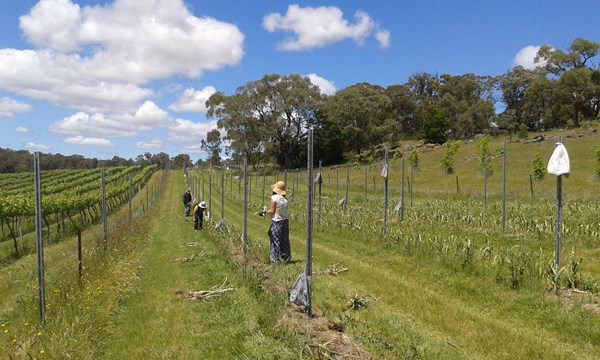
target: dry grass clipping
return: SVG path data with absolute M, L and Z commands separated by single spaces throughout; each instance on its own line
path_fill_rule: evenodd
M 214 286 L 209 290 L 191 291 L 187 291 L 180 289 L 175 290 L 176 295 L 179 300 L 209 300 L 226 292 L 233 291 L 235 288 L 226 288 L 227 278 L 222 285 L 218 286 Z
M 348 270 L 348 268 L 346 268 L 339 264 L 333 264 L 335 265 L 331 265 L 326 269 L 319 271 L 318 274 L 325 275 L 337 276 L 340 273 Z
M 293 307 L 286 311 L 276 326 L 276 330 L 283 330 L 298 338 L 307 338 L 309 343 L 303 350 L 304 355 L 314 358 L 337 359 L 372 359 L 372 357 L 358 346 L 349 336 L 342 332 L 344 328 L 343 324 L 331 321 L 321 315 L 318 310 L 312 307 L 313 317 L 309 317 L 302 311 L 302 307 Z

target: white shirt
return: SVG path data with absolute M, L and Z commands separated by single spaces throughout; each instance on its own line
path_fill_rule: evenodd
M 288 202 L 286 198 L 285 197 L 278 194 L 275 194 L 271 196 L 271 201 L 275 203 L 276 207 L 275 215 L 274 213 L 273 216 L 272 220 L 276 222 L 288 219 Z

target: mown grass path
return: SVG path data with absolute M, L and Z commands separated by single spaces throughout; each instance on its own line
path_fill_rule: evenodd
M 121 314 L 112 331 L 112 335 L 102 351 L 104 359 L 176 359 L 283 358 L 297 358 L 299 352 L 291 348 L 284 335 L 274 333 L 274 325 L 279 318 L 282 304 L 272 297 L 256 290 L 254 282 L 244 278 L 241 273 L 229 260 L 219 238 L 214 236 L 207 229 L 194 233 L 191 218 L 183 219 L 180 197 L 185 189 L 179 173 L 170 172 L 171 181 L 155 211 L 161 212 L 145 231 L 147 244 L 135 292 L 120 307 Z M 178 289 L 185 292 L 209 289 L 223 285 L 233 289 L 208 301 L 180 300 L 174 292 Z M 183 262 L 174 260 L 197 256 L 193 261 Z M 199 246 L 183 246 L 192 242 Z
M 599 350 L 600 327 L 595 316 L 565 306 L 549 297 L 542 285 L 513 290 L 495 280 L 495 269 L 491 266 L 476 266 L 463 269 L 424 254 L 406 255 L 399 246 L 386 245 L 379 231 L 339 229 L 334 222 L 333 226 L 313 226 L 313 305 L 321 310 L 329 318 L 339 320 L 345 324 L 347 334 L 351 335 L 360 346 L 375 358 L 472 359 L 523 359 L 528 358 L 561 359 L 568 357 L 595 359 Z M 301 220 L 306 207 L 303 199 L 290 202 L 290 213 L 294 215 L 290 225 L 293 257 L 301 262 L 283 267 L 275 266 L 273 273 L 280 281 L 291 283 L 304 264 L 305 223 Z M 250 246 L 259 248 L 264 257 L 268 256 L 268 241 L 264 234 L 269 222 L 257 216 L 249 217 L 248 225 Z M 241 227 L 243 211 L 239 199 L 229 197 L 224 207 L 227 221 Z M 355 295 L 364 298 L 373 298 L 368 307 L 359 311 L 348 310 L 347 301 Z M 318 273 L 334 264 L 340 264 L 349 270 L 334 277 Z M 220 202 L 213 197 L 214 213 L 220 212 Z

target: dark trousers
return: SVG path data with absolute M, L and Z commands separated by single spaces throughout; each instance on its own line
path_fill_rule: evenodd
M 201 230 L 203 226 L 203 222 L 202 213 L 201 213 L 194 215 L 194 229 L 197 230 Z
M 270 243 L 270 262 L 278 262 L 280 258 L 285 261 L 291 261 L 291 251 L 289 237 L 289 220 L 285 220 L 277 221 L 278 222 L 272 221 L 269 231 Z

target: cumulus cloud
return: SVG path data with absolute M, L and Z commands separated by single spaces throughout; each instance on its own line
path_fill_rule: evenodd
M 158 139 L 153 139 L 147 142 L 143 141 L 136 142 L 136 148 L 144 150 L 158 150 L 163 148 L 164 147 L 164 143 L 162 140 Z
M 32 151 L 47 151 L 51 148 L 50 147 L 45 145 L 37 144 L 31 142 L 27 142 L 29 143 L 26 143 L 25 148 Z
M 201 145 L 197 144 L 193 144 L 191 145 L 185 146 L 180 149 L 180 152 L 184 153 L 193 154 L 203 153 L 205 152 L 202 148 L 201 150 Z
M 244 36 L 235 25 L 207 17 L 195 17 L 187 8 L 182 0 L 117 0 L 106 5 L 80 6 L 69 0 L 44 0 L 38 2 L 29 13 L 20 17 L 20 28 L 24 37 L 35 49 L 0 49 L 0 88 L 22 95 L 87 112 L 102 112 L 116 108 L 125 111 L 154 93 L 143 85 L 152 81 L 176 75 L 199 77 L 205 72 L 237 65 L 244 54 L 242 47 Z
M 79 136 L 75 136 L 73 137 L 69 137 L 63 140 L 64 143 L 79 145 L 92 146 L 111 147 L 115 146 L 109 140 L 102 138 L 87 137 Z
M 531 45 L 523 48 L 518 52 L 513 60 L 513 66 L 521 66 L 526 69 L 533 70 L 537 67 L 542 67 L 545 65 L 545 61 L 537 63 L 534 63 L 534 59 L 536 55 L 540 48 L 540 46 L 531 46 Z
M 208 132 L 217 127 L 217 122 L 213 121 L 206 123 L 199 123 L 184 119 L 177 119 L 168 127 L 169 133 L 167 141 L 174 143 L 193 145 L 199 146 L 201 140 L 205 138 Z
M 32 107 L 29 105 L 15 100 L 7 97 L 2 97 L 0 100 L 0 119 L 5 118 L 12 118 L 18 113 L 25 113 L 31 111 Z
M 380 48 L 384 49 L 388 49 L 390 45 L 390 32 L 386 30 L 381 30 L 383 31 L 378 31 L 375 35 L 376 39 L 379 44 Z
M 100 136 L 109 137 L 130 137 L 159 128 L 167 128 L 169 124 L 169 117 L 167 113 L 161 109 L 152 101 L 146 101 L 133 113 L 110 114 L 96 113 L 91 114 L 84 112 L 79 112 L 62 120 L 53 123 L 50 127 L 51 134 L 60 135 L 80 135 L 86 137 Z
M 313 73 L 310 74 L 306 76 L 311 80 L 313 84 L 319 87 L 322 94 L 330 95 L 334 95 L 336 92 L 336 87 L 334 83 L 335 82 L 330 81 L 319 76 Z
M 289 39 L 279 44 L 279 49 L 287 51 L 299 51 L 327 46 L 347 39 L 351 39 L 361 45 L 365 39 L 370 36 L 377 26 L 367 13 L 358 10 L 354 16 L 356 22 L 352 24 L 343 18 L 343 12 L 337 7 L 301 7 L 297 5 L 290 5 L 285 15 L 274 13 L 269 14 L 263 18 L 263 28 L 271 33 L 279 30 L 295 34 L 295 39 Z M 389 31 L 383 30 L 377 39 L 381 46 L 385 46 L 386 36 L 389 41 Z
M 17 133 L 20 134 L 24 134 L 28 133 L 28 129 L 24 127 L 20 126 L 15 129 L 16 134 Z
M 169 109 L 174 111 L 181 112 L 192 112 L 205 114 L 207 113 L 207 109 L 205 104 L 209 97 L 217 91 L 213 86 L 207 86 L 202 89 L 198 90 L 191 88 L 186 88 L 184 92 L 180 96 L 174 104 L 169 105 Z

